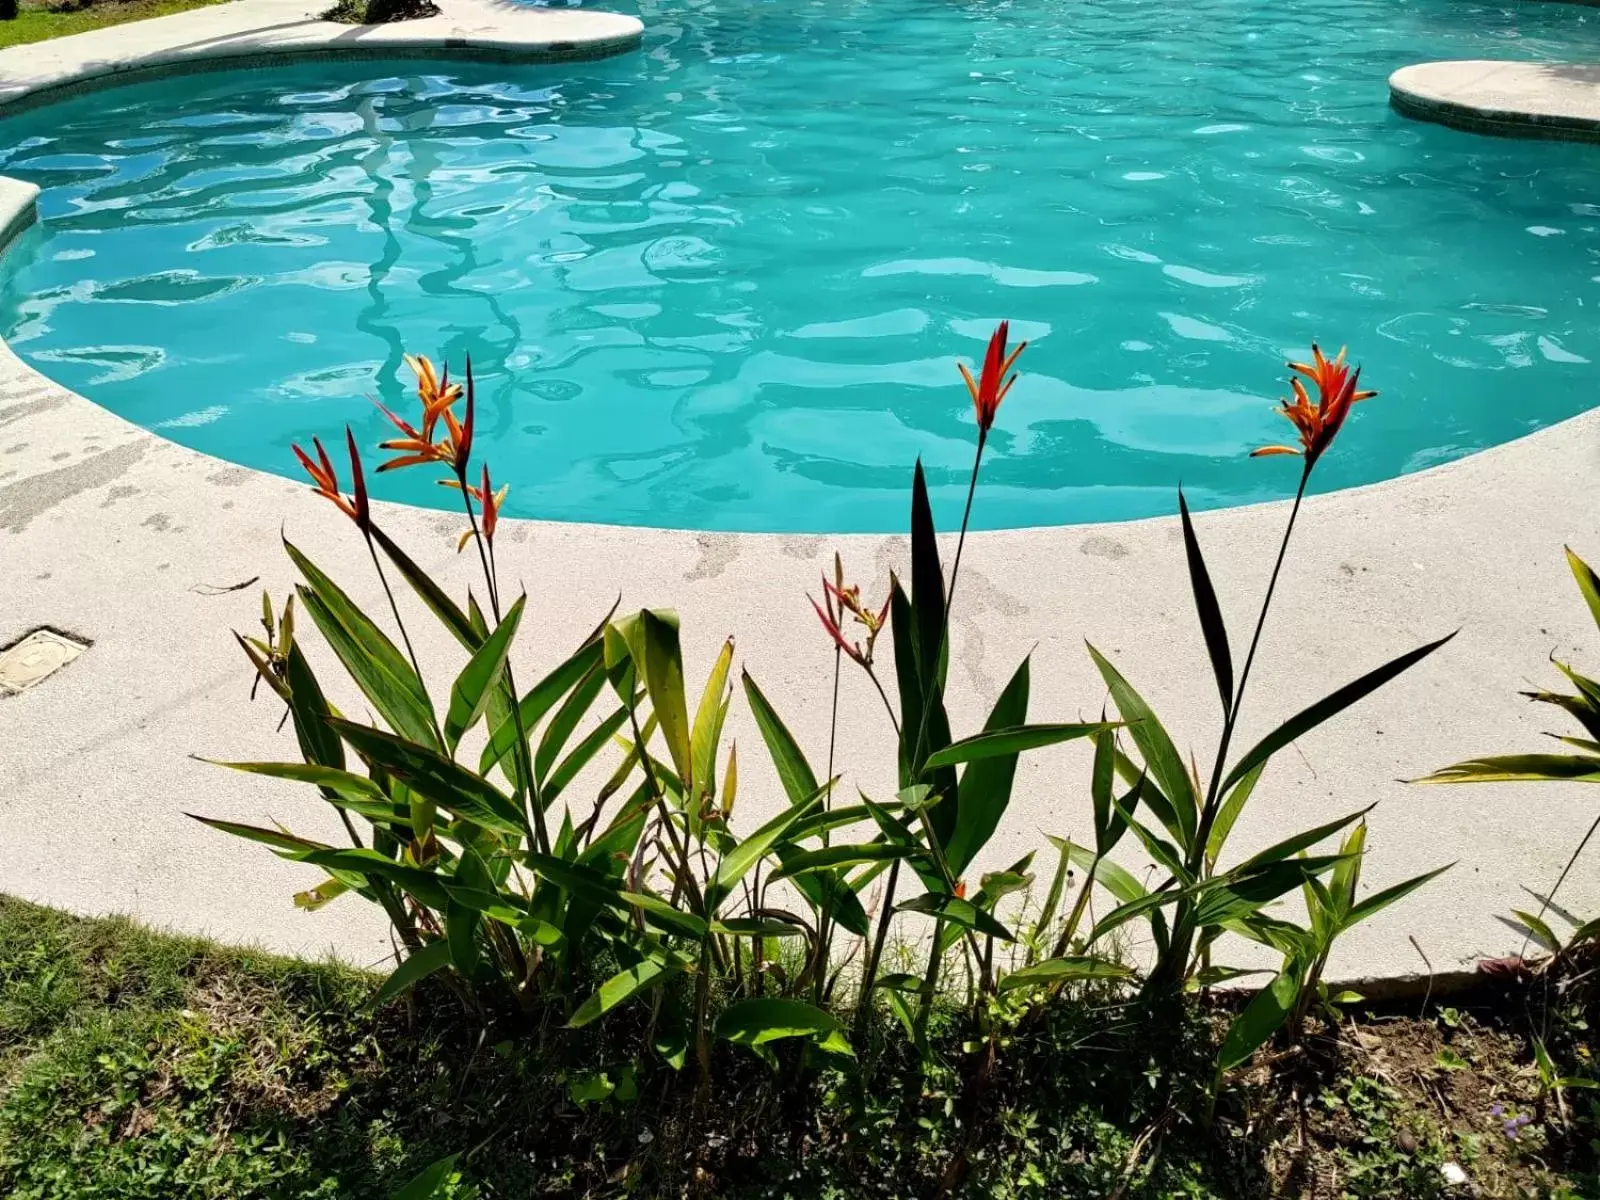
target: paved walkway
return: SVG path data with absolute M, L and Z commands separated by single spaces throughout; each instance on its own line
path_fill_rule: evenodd
M 0 646 L 42 625 L 92 641 L 85 656 L 39 687 L 0 702 L 0 890 L 83 911 L 129 911 L 149 921 L 285 950 L 376 960 L 387 945 L 375 913 L 350 897 L 313 916 L 293 910 L 289 897 L 315 873 L 190 822 L 186 810 L 337 837 L 337 820 L 309 789 L 222 771 L 189 757 L 261 759 L 296 755 L 271 703 L 247 701 L 252 677 L 229 632 L 257 622 L 261 586 L 283 598 L 292 581 L 277 538 L 285 530 L 377 612 L 382 602 L 347 524 L 298 483 L 205 457 L 128 423 L 37 374 L 0 346 Z M 1288 713 L 1395 654 L 1459 625 L 1461 637 L 1415 672 L 1278 758 L 1235 832 L 1241 855 L 1312 824 L 1375 802 L 1365 879 L 1373 889 L 1454 859 L 1457 869 L 1340 943 L 1333 973 L 1411 975 L 1423 967 L 1411 937 L 1441 971 L 1519 946 L 1496 915 L 1528 902 L 1520 886 L 1548 884 L 1594 815 L 1593 789 L 1571 786 L 1417 790 L 1396 781 L 1476 753 L 1536 749 L 1552 717 L 1515 695 L 1527 677 L 1551 683 L 1550 651 L 1595 664 L 1600 647 L 1561 558 L 1564 541 L 1600 558 L 1600 509 L 1582 501 L 1600 458 L 1600 412 L 1443 468 L 1308 502 L 1238 741 L 1247 746 Z M 952 634 L 951 709 L 956 730 L 973 730 L 1017 660 L 1033 653 L 1034 720 L 1072 720 L 1099 712 L 1104 690 L 1082 647 L 1088 636 L 1138 684 L 1187 747 L 1202 753 L 1217 741 L 1217 699 L 1193 610 L 1175 520 L 981 533 L 967 550 Z M 503 573 L 533 590 L 519 663 L 528 678 L 575 642 L 612 600 L 679 608 L 691 673 L 699 678 L 727 634 L 807 747 L 825 753 L 831 652 L 805 599 L 837 547 L 869 595 L 883 595 L 890 567 L 907 568 L 905 538 L 738 535 L 507 520 L 498 539 Z M 550 54 L 613 49 L 638 35 L 631 18 L 447 0 L 443 17 L 377 32 L 311 20 L 322 0 L 237 0 L 231 4 L 0 54 L 0 98 L 134 65 L 214 55 L 405 48 Z M 1025 759 L 1011 810 L 980 870 L 1043 845 L 1042 833 L 1088 836 L 1087 762 L 1080 746 Z M 1204 514 L 1197 521 L 1235 638 L 1245 636 L 1286 512 L 1281 504 Z M 847 784 L 881 796 L 893 788 L 895 750 L 868 688 L 848 674 L 839 758 Z M 459 519 L 443 512 L 382 506 L 384 526 L 455 590 L 465 589 L 470 563 L 454 551 Z M 728 732 L 743 743 L 740 819 L 755 825 L 780 794 L 741 706 Z M 449 678 L 460 665 L 455 644 L 419 616 L 418 650 L 430 679 Z M 1578 871 L 1566 900 L 1580 913 L 1600 912 L 1600 875 Z M 0 189 L 0 219 L 27 213 L 27 189 Z M 328 670 L 331 699 L 354 712 L 366 706 Z
M 1600 140 L 1600 65 L 1464 60 L 1417 64 L 1397 70 L 1389 80 L 1394 106 L 1407 115 L 1472 131 L 1521 136 Z

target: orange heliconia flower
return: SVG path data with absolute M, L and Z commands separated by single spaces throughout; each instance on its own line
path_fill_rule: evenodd
M 419 398 L 422 404 L 422 424 L 420 430 L 379 403 L 379 408 L 403 436 L 380 444 L 380 449 L 395 451 L 400 455 L 380 465 L 380 472 L 431 462 L 445 463 L 464 477 L 471 446 L 475 407 L 470 360 L 467 365 L 467 385 L 464 393 L 460 385 L 449 381 L 447 364 L 439 375 L 427 357 L 406 355 L 404 360 L 417 376 Z M 459 422 L 453 413 L 453 404 L 464 395 L 467 399 L 465 419 Z M 441 418 L 446 426 L 446 437 L 436 438 L 437 428 Z
M 885 624 L 891 603 L 887 598 L 881 610 L 876 613 L 862 604 L 859 586 L 844 584 L 841 558 L 835 554 L 835 582 L 831 583 L 824 577 L 822 581 L 824 598 L 822 604 L 811 598 L 812 605 L 824 627 L 840 650 L 859 664 L 868 668 L 872 666 L 875 643 Z M 848 641 L 840 627 L 847 613 L 866 630 L 866 643 Z
M 1015 374 L 1009 379 L 1004 378 L 1027 345 L 1026 341 L 1019 344 L 1008 356 L 1006 352 L 1009 326 L 1009 321 L 1001 321 L 990 338 L 980 378 L 976 382 L 965 364 L 957 364 L 973 400 L 981 439 L 986 437 L 991 427 L 1000 404 L 1016 379 Z
M 370 508 L 361 463 L 353 435 L 347 426 L 347 441 L 353 476 L 353 495 L 347 498 L 340 490 L 336 472 L 319 438 L 312 439 L 317 458 L 315 462 L 296 444 L 291 447 L 298 460 L 312 479 L 314 493 L 329 500 L 364 530 L 370 528 Z
M 1290 378 L 1295 399 L 1281 401 L 1279 410 L 1299 431 L 1301 448 L 1279 445 L 1266 446 L 1251 452 L 1252 457 L 1275 455 L 1304 455 L 1309 469 L 1333 441 L 1355 403 L 1376 396 L 1378 392 L 1358 390 L 1360 367 L 1352 368 L 1345 362 L 1345 348 L 1332 361 L 1325 357 L 1318 346 L 1313 344 L 1313 364 L 1288 363 L 1292 370 L 1312 381 L 1318 389 L 1318 400 L 1313 404 L 1306 388 L 1299 378 Z
M 494 490 L 491 483 L 488 464 L 482 466 L 482 481 L 479 487 L 465 486 L 465 494 L 478 502 L 482 515 L 481 530 L 486 541 L 492 544 L 498 520 L 498 514 L 509 489 L 509 485 L 502 485 L 498 491 Z M 458 541 L 458 554 L 474 536 L 471 528 L 463 532 Z M 462 490 L 462 484 L 456 480 L 440 480 L 441 485 Z

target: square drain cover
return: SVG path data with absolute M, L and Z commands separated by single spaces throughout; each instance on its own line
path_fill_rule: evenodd
M 47 629 L 40 629 L 29 634 L 20 641 L 0 653 L 0 695 L 14 694 L 33 686 L 76 659 L 87 649 L 87 645 Z

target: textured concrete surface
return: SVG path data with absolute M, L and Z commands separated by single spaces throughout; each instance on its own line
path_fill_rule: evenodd
M 1401 68 L 1389 78 L 1393 106 L 1407 115 L 1473 131 L 1518 136 L 1600 140 L 1600 65 L 1467 60 L 1424 63 Z
M 0 106 L 41 103 L 60 93 L 110 81 L 109 77 L 129 78 L 226 67 L 235 68 L 316 57 L 494 57 L 536 60 L 600 57 L 636 46 L 644 28 L 635 17 L 575 9 L 533 9 L 502 0 L 440 0 L 440 16 L 381 26 L 354 26 L 318 20 L 333 0 L 234 0 L 228 3 L 0 51 Z
M 381 921 L 351 898 L 308 916 L 289 903 L 317 874 L 188 821 L 188 810 L 337 838 L 337 821 L 309 790 L 223 771 L 190 758 L 293 758 L 296 749 L 269 700 L 247 701 L 252 676 L 229 633 L 255 624 L 263 586 L 281 599 L 292 582 L 277 536 L 285 531 L 377 611 L 382 599 L 348 523 L 300 485 L 189 452 L 44 379 L 0 347 L 0 647 L 44 625 L 93 644 L 68 670 L 0 704 L 0 890 L 87 912 L 127 911 L 153 922 L 287 950 L 375 961 L 387 948 Z M 1375 803 L 1365 885 L 1372 889 L 1454 859 L 1454 871 L 1343 941 L 1332 968 L 1340 976 L 1409 975 L 1424 969 L 1417 946 L 1440 972 L 1521 944 L 1495 916 L 1528 901 L 1519 886 L 1549 884 L 1591 819 L 1594 795 L 1578 786 L 1420 789 L 1397 782 L 1468 755 L 1537 747 L 1550 718 L 1515 695 L 1526 678 L 1549 681 L 1548 654 L 1600 660 L 1600 646 L 1563 565 L 1563 541 L 1600 558 L 1600 513 L 1583 501 L 1596 467 L 1600 414 L 1593 414 L 1437 470 L 1308 502 L 1239 734 L 1242 746 L 1326 691 L 1416 644 L 1459 626 L 1457 641 L 1398 683 L 1279 756 L 1237 828 L 1232 852 L 1242 855 L 1300 828 Z M 1146 693 L 1186 749 L 1204 757 L 1217 740 L 1219 712 L 1190 597 L 1176 521 L 982 533 L 967 548 L 953 623 L 952 716 L 957 732 L 973 731 L 1017 661 L 1032 653 L 1035 721 L 1092 717 L 1104 693 L 1082 645 L 1089 637 Z M 506 521 L 500 536 L 501 571 L 533 594 L 516 663 L 524 680 L 567 651 L 613 601 L 678 607 L 692 675 L 703 674 L 727 634 L 819 765 L 826 757 L 831 650 L 804 598 L 837 549 L 871 598 L 908 556 L 904 538 L 739 535 Z M 1025 759 L 1011 811 L 979 867 L 1008 863 L 1052 833 L 1088 837 L 1087 759 L 1079 746 Z M 1241 653 L 1287 510 L 1274 504 L 1199 516 L 1197 521 Z M 893 786 L 893 737 L 863 679 L 846 675 L 838 762 L 848 784 L 882 796 Z M 473 579 L 473 563 L 453 550 L 461 519 L 446 513 L 382 506 L 383 525 L 459 592 Z M 752 828 L 777 802 L 777 784 L 741 707 L 728 732 L 742 743 L 739 821 Z M 410 604 L 425 672 L 439 694 L 460 664 L 455 645 Z M 1581 914 L 1600 910 L 1600 880 L 1579 871 L 1564 900 Z M 27 216 L 30 196 L 0 188 L 0 229 Z M 242 0 L 213 14 L 295 7 L 289 0 Z M 366 706 L 325 669 L 334 700 L 358 713 Z M 1239 462 L 1239 471 L 1294 471 L 1292 462 Z M 115 35 L 152 42 L 154 22 Z M 327 669 L 331 658 L 311 634 L 312 658 Z

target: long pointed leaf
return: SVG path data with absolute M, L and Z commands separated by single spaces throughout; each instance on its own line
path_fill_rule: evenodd
M 526 833 L 525 820 L 513 801 L 492 784 L 430 748 L 364 725 L 336 718 L 329 723 L 363 757 L 375 763 L 418 794 L 456 815 L 497 832 L 519 835 Z
M 1032 966 L 1013 971 L 1001 978 L 997 988 L 1002 992 L 1028 986 L 1037 986 L 1077 980 L 1126 979 L 1133 975 L 1131 967 L 1105 959 L 1089 956 L 1069 956 L 1044 960 Z
M 687 963 L 678 959 L 650 958 L 611 977 L 574 1013 L 568 1024 L 571 1029 L 583 1027 L 639 993 L 653 987 L 685 969 Z
M 928 757 L 924 765 L 929 769 L 986 760 L 1003 756 L 1013 757 L 1022 752 L 1094 735 L 1102 730 L 1114 728 L 1114 724 L 1098 723 L 1075 723 L 1071 724 L 1045 724 L 998 727 L 958 741 Z
M 519 597 L 490 635 L 474 653 L 453 684 L 444 731 L 447 745 L 453 752 L 466 731 L 473 727 L 483 714 L 493 690 L 497 688 L 527 600 L 524 595 Z
M 1186 549 L 1188 568 L 1197 611 L 1219 691 L 1224 717 L 1232 711 L 1234 678 L 1230 647 L 1224 621 L 1216 595 L 1192 522 L 1184 494 L 1180 486 L 1178 493 L 1182 528 Z
M 450 946 L 444 939 L 439 939 L 410 954 L 385 980 L 373 998 L 373 1007 L 381 1007 L 389 1002 L 424 978 L 450 965 Z
M 1453 632 L 1447 636 L 1403 654 L 1334 692 L 1281 725 L 1244 755 L 1229 772 L 1222 785 L 1223 789 L 1231 787 L 1256 767 L 1265 763 L 1278 751 L 1393 679 L 1453 639 L 1457 635 Z
M 1402 898 L 1452 867 L 1452 863 L 1417 876 L 1373 894 L 1352 907 L 1342 923 L 1343 928 L 1349 928 Z
M 959 778 L 955 799 L 956 819 L 944 849 L 950 871 L 959 877 L 993 835 L 1009 805 L 1021 745 L 992 753 L 983 753 L 970 760 Z M 1024 658 L 997 700 L 985 724 L 985 733 L 992 736 L 1006 730 L 1015 731 L 1026 721 L 1031 681 L 1029 660 Z M 934 754 L 928 761 L 929 766 L 936 766 Z
M 1192 782 L 1181 757 L 1154 712 L 1108 659 L 1090 644 L 1088 649 L 1104 680 L 1121 717 L 1127 723 L 1129 734 L 1139 749 L 1149 773 L 1166 798 L 1171 802 L 1185 849 L 1194 837 L 1197 818 L 1196 800 Z
M 752 712 L 791 805 L 801 804 L 818 791 L 818 784 L 814 773 L 794 738 L 749 673 L 745 671 L 742 676 L 745 693 Z

